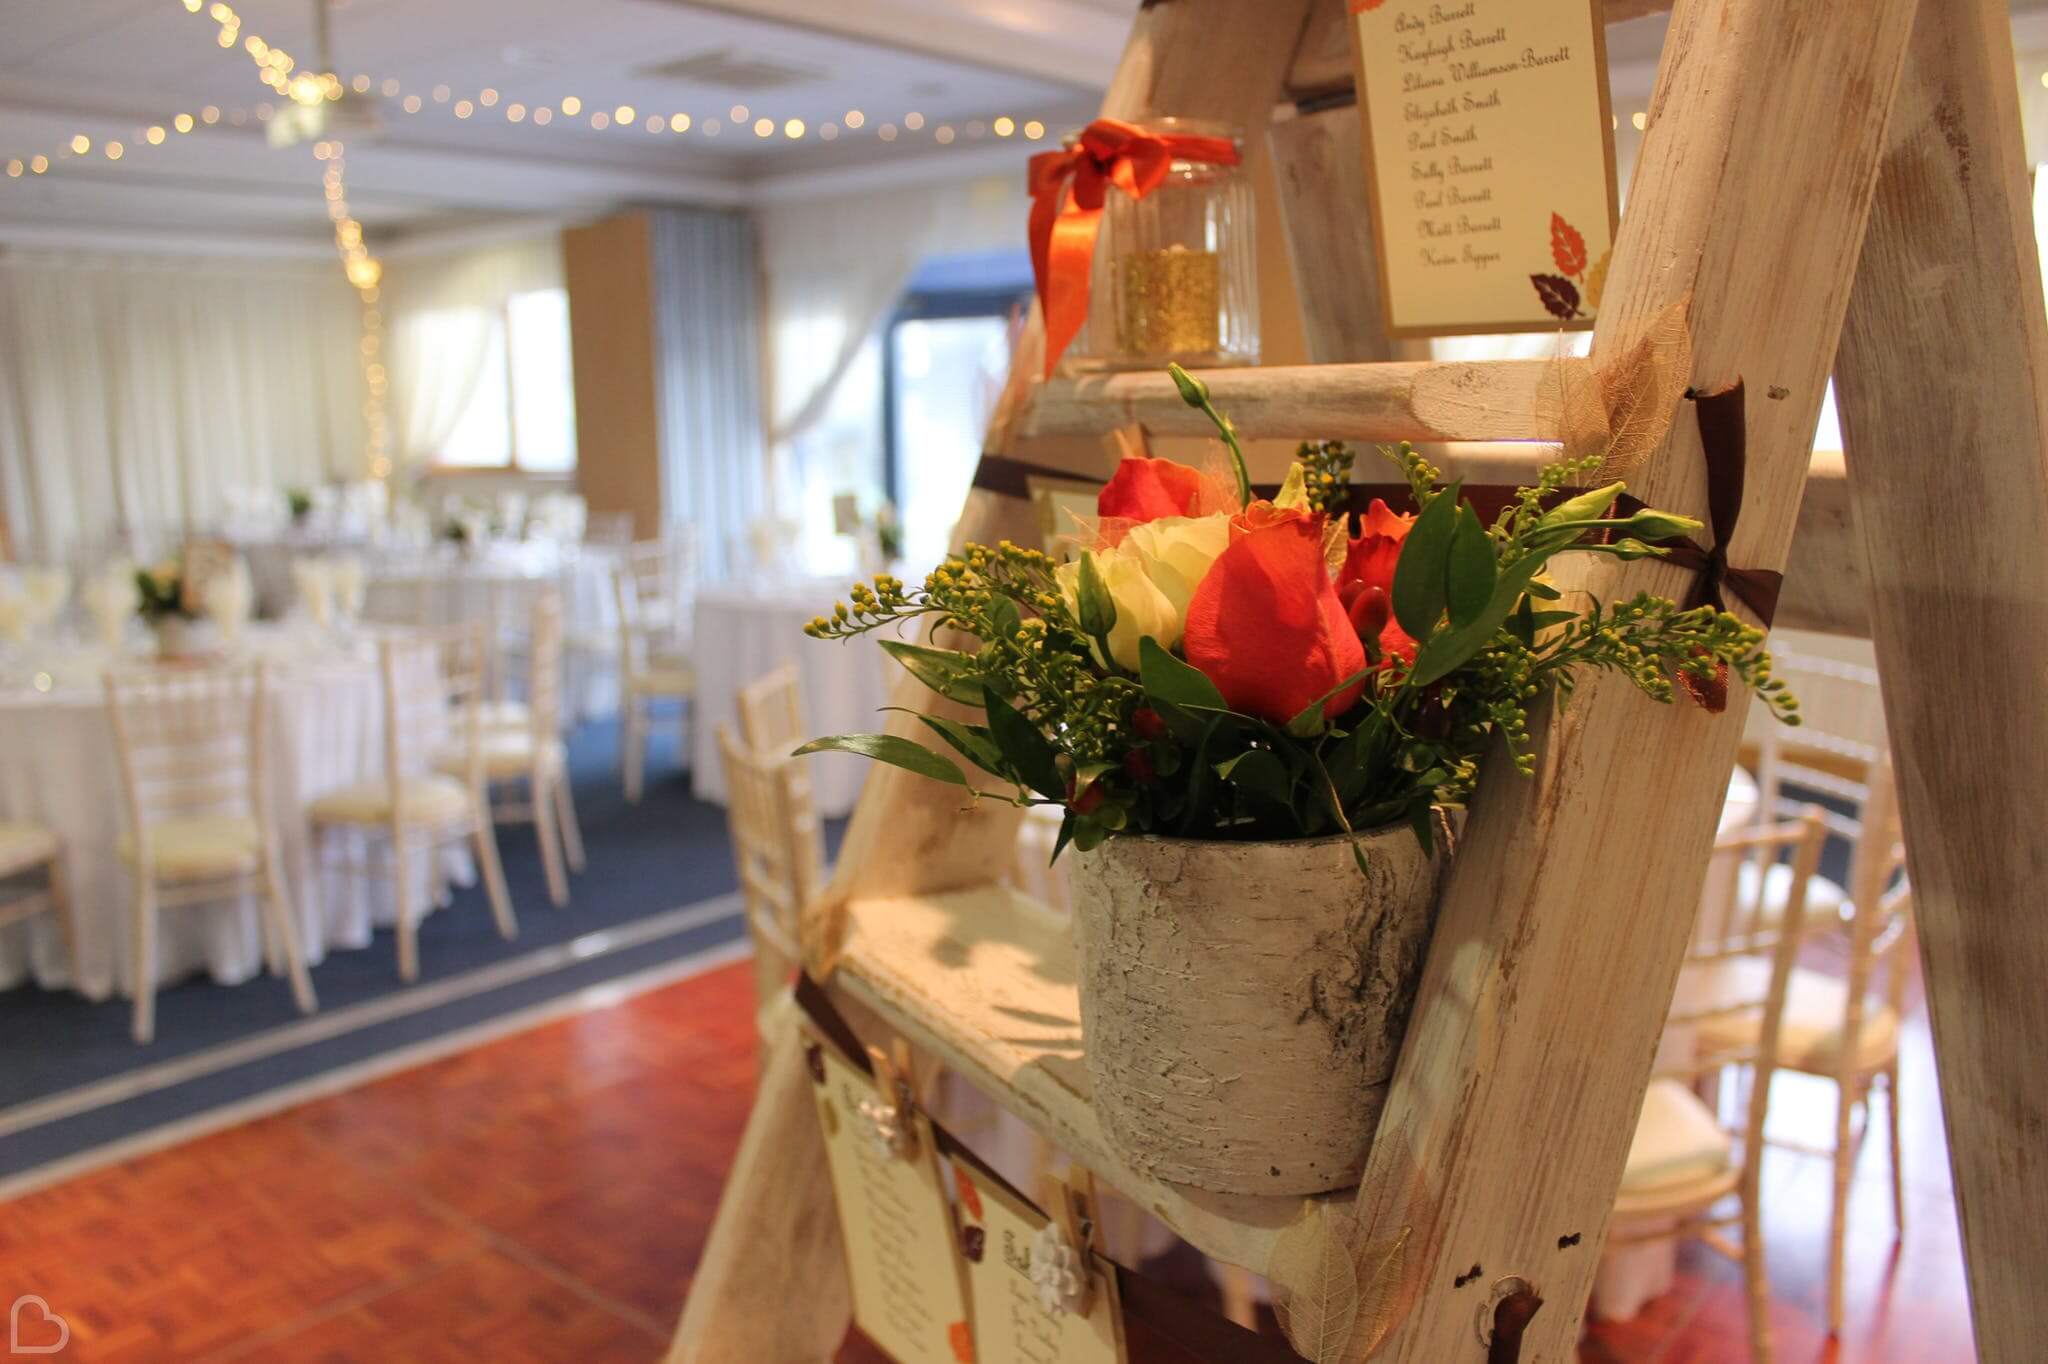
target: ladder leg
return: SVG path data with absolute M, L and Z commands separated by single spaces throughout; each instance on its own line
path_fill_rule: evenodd
M 1866 552 L 1873 636 L 1898 783 L 1920 951 L 1979 1355 L 1991 1364 L 2040 1358 L 2039 1267 L 2048 1256 L 2048 1169 L 2038 1158 L 2048 1102 L 2038 1078 L 2048 1058 L 2048 922 L 2039 913 L 2038 831 L 2044 810 L 2037 776 L 2048 756 L 2048 700 L 2039 683 L 2048 666 L 2048 539 L 2048 331 L 2020 125 L 2009 12 L 1989 0 L 1922 5 L 1907 55 L 1894 123 L 1837 359 L 1836 375 L 1856 533 Z
M 666 1364 L 830 1364 L 851 1320 L 851 1296 L 825 1152 L 792 999 L 785 993 L 777 1009 L 756 1100 Z

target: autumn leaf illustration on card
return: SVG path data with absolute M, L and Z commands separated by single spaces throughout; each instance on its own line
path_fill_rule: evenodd
M 1531 274 L 1530 279 L 1546 311 L 1561 320 L 1570 320 L 1587 315 L 1587 310 L 1596 307 L 1599 293 L 1604 284 L 1607 257 L 1604 253 L 1595 269 L 1597 278 L 1589 274 L 1589 252 L 1584 236 L 1560 215 L 1553 211 L 1550 223 L 1550 242 L 1552 259 L 1558 273 L 1537 272 Z

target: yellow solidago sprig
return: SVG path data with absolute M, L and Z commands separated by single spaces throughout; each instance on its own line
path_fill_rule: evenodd
M 988 723 L 976 726 L 938 715 L 918 715 L 918 719 L 969 764 L 1015 787 L 1016 804 L 1065 804 L 1129 749 L 1130 716 L 1143 696 L 1137 681 L 1102 670 L 1060 590 L 1050 555 L 1005 541 L 993 546 L 968 544 L 933 570 L 917 588 L 885 575 L 853 587 L 845 600 L 804 627 L 811 638 L 843 640 L 896 626 L 879 645 L 931 689 L 958 703 L 985 708 Z M 798 751 L 851 751 L 964 787 L 971 785 L 960 765 L 945 753 L 891 734 L 833 735 Z M 941 629 L 973 637 L 976 648 L 940 647 Z M 902 638 L 904 624 L 914 624 L 915 641 Z

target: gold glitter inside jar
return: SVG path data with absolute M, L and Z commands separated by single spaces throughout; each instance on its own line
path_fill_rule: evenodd
M 1070 374 L 1115 369 L 1156 369 L 1175 359 L 1191 368 L 1257 364 L 1260 351 L 1253 193 L 1242 163 L 1242 131 L 1229 125 L 1161 117 L 1143 124 L 1144 131 L 1167 140 L 1181 136 L 1234 146 L 1239 155 L 1209 161 L 1175 154 L 1161 180 L 1141 199 L 1115 191 L 1107 194 L 1091 267 L 1088 321 L 1065 353 L 1060 366 Z
M 1192 250 L 1178 243 L 1165 248 L 1139 252 L 1118 262 L 1122 276 L 1119 350 L 1138 355 L 1206 354 L 1218 350 L 1220 338 L 1221 260 L 1215 252 Z

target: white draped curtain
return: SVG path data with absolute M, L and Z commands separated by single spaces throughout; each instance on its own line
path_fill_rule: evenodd
M 358 472 L 364 446 L 358 305 L 335 263 L 171 260 L 62 253 L 10 252 L 0 260 L 0 491 L 10 552 L 19 560 L 67 562 L 104 553 L 116 539 L 165 540 L 212 524 L 232 487 L 309 485 Z
M 429 465 L 443 454 L 487 374 L 502 374 L 506 363 L 506 303 L 512 294 L 563 286 L 560 234 L 551 231 L 534 239 L 449 254 L 401 258 L 389 262 L 382 291 L 391 335 L 391 384 L 393 432 L 401 466 Z
M 759 276 L 754 223 L 741 213 L 701 209 L 649 210 L 658 411 L 664 522 L 690 526 L 697 543 L 697 570 L 706 580 L 720 581 L 748 562 L 747 531 L 762 514 L 766 476 L 761 417 Z
M 850 567 L 851 543 L 834 534 L 834 497 L 849 491 L 870 505 L 881 498 L 883 373 L 879 337 L 918 268 L 930 259 L 1023 247 L 1028 209 L 1021 158 L 1016 175 L 879 188 L 856 195 L 771 203 L 758 211 L 767 299 L 770 411 L 771 496 L 778 516 L 800 525 L 803 557 L 814 571 L 842 571 Z

